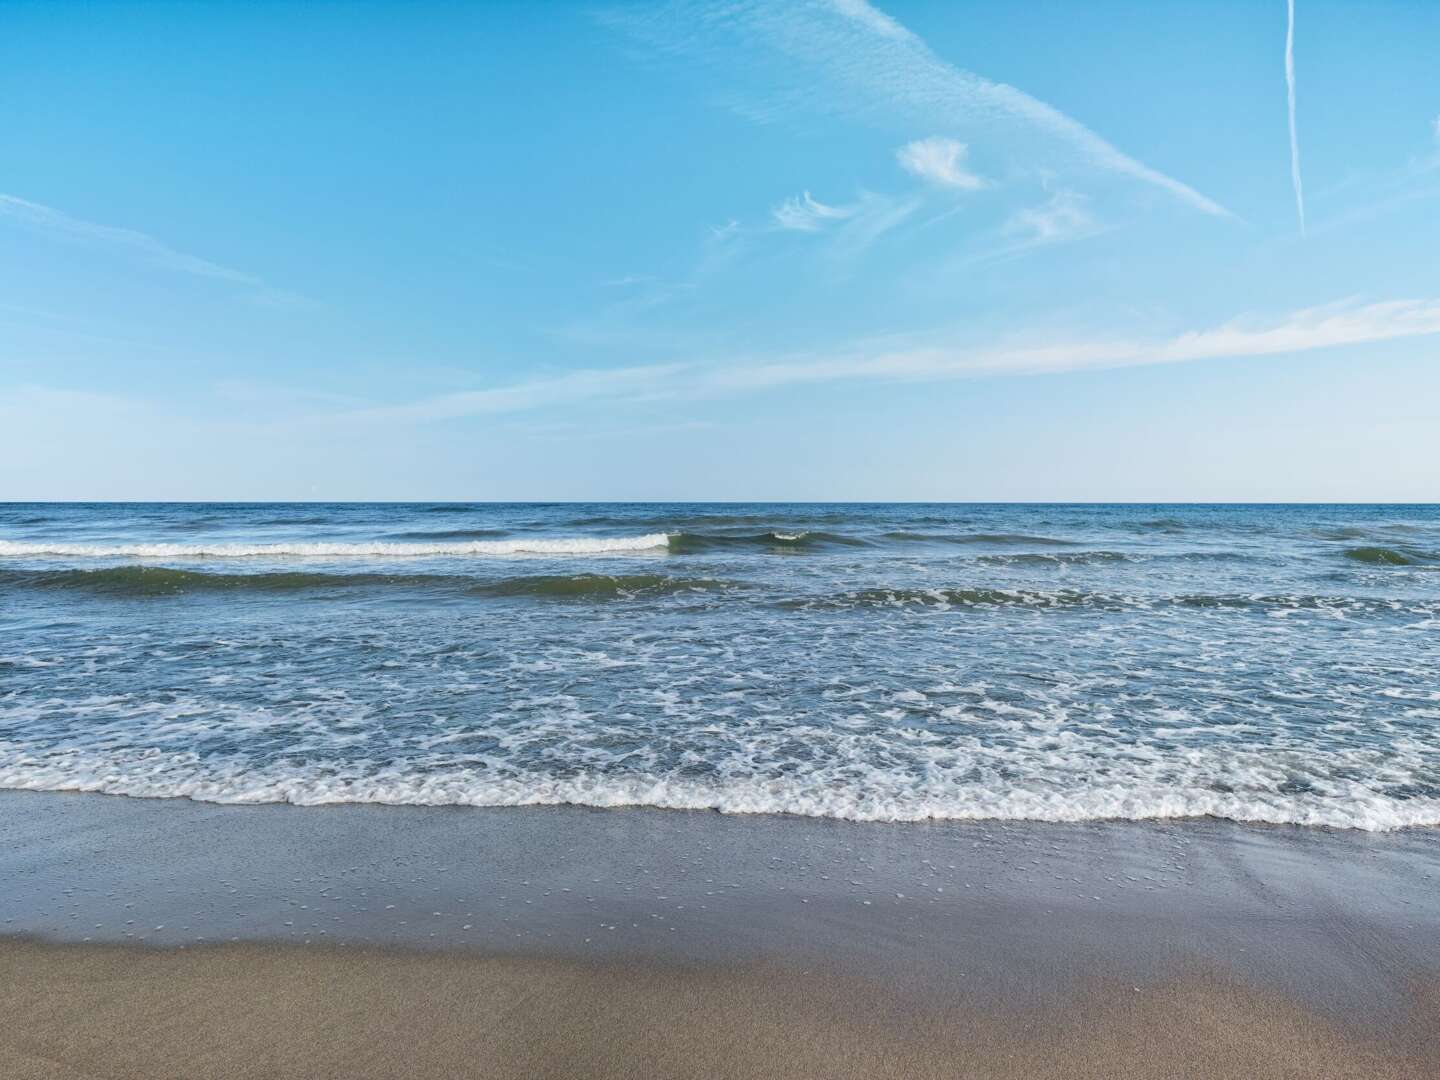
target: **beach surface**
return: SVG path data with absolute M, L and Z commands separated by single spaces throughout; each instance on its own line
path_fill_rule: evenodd
M 895 825 L 651 810 L 230 806 L 72 794 L 0 793 L 0 1011 L 0 1074 L 17 1077 L 532 1077 L 547 1076 L 1440 1077 L 1440 839 L 1427 830 L 1385 834 L 1242 826 L 1221 822 L 1043 824 L 961 822 Z
M 1432 986 L 1384 1031 L 1357 1031 L 1264 990 L 1201 975 L 1179 976 L 1138 987 L 1097 979 L 1053 1009 L 1020 1009 L 942 999 L 923 1002 L 859 978 L 791 967 L 673 967 L 652 963 L 588 963 L 529 958 L 251 945 L 175 950 L 7 944 L 0 952 L 7 1031 L 0 1046 L 0 1067 L 10 1077 L 729 1077 L 1417 1077 L 1438 1075 L 1433 1038 L 1439 1003 Z

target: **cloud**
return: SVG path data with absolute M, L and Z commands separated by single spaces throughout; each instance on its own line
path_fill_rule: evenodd
M 708 239 L 713 243 L 726 243 L 738 235 L 741 228 L 739 220 L 731 218 L 721 225 L 714 225 L 708 226 L 707 233 Z
M 1294 0 L 1287 0 L 1287 31 L 1285 45 L 1285 73 L 1287 89 L 1288 114 L 1292 184 L 1294 191 L 1301 235 L 1306 229 L 1305 211 L 1296 120 L 1296 87 L 1294 57 L 1294 39 L 1295 17 Z
M 896 150 L 897 162 L 908 172 L 922 179 L 941 186 L 964 190 L 977 190 L 986 186 L 986 181 L 965 167 L 964 162 L 969 148 L 958 140 L 942 136 L 933 136 L 928 138 L 913 141 Z
M 919 197 L 898 198 L 861 190 L 852 203 L 841 206 L 827 205 L 813 198 L 808 191 L 786 200 L 771 210 L 772 227 L 781 230 L 815 234 L 826 232 L 830 238 L 824 248 L 824 255 L 839 262 L 857 259 L 882 237 L 908 220 L 923 203 Z
M 875 8 L 865 0 L 831 0 L 832 7 L 843 15 L 865 25 L 870 30 L 883 37 L 899 40 L 915 40 L 915 36 L 899 22 Z
M 818 232 L 828 225 L 854 216 L 857 208 L 832 206 L 820 202 L 812 197 L 808 190 L 799 195 L 789 198 L 772 209 L 771 217 L 777 227 L 784 230 Z
M 904 224 L 922 205 L 922 200 L 915 198 L 898 199 L 863 191 L 851 217 L 835 230 L 835 238 L 830 250 L 832 255 L 841 258 L 857 258 L 886 234 Z
M 1066 241 L 1094 234 L 1102 227 L 1088 209 L 1085 197 L 1069 190 L 1062 190 L 1053 194 L 1048 201 L 1038 206 L 1023 208 L 1015 212 L 1002 227 L 1002 233 L 1016 238 L 1017 246 L 1030 247 Z
M 1020 346 L 957 346 L 939 342 L 905 347 L 863 346 L 824 355 L 804 354 L 769 362 L 739 361 L 729 364 L 680 363 L 584 371 L 497 388 L 448 394 L 405 405 L 344 413 L 343 419 L 427 421 L 597 403 L 610 405 L 720 397 L 795 386 L 854 381 L 941 381 L 985 377 L 1033 375 L 1276 355 L 1440 334 L 1440 298 L 1362 303 L 1350 302 L 1298 310 L 1277 319 L 1238 318 L 1214 327 L 1152 341 L 1082 341 Z
M 834 9 L 862 31 L 847 43 L 853 51 L 842 60 L 851 75 L 898 104 L 981 119 L 998 118 L 1039 131 L 1063 143 L 1093 166 L 1125 175 L 1162 189 L 1203 212 L 1217 216 L 1230 216 L 1226 209 L 1194 189 L 1130 157 L 1068 115 L 1012 86 L 992 81 L 943 61 L 919 38 L 863 0 L 834 0 Z
M 775 4 L 752 0 L 678 2 L 641 14 L 631 11 L 606 17 L 652 45 L 658 54 L 688 53 L 741 68 L 747 73 L 744 87 L 729 95 L 743 114 L 765 121 L 794 114 L 799 108 L 846 113 L 869 123 L 939 126 L 963 136 L 968 144 L 997 144 L 1029 168 L 1054 168 L 1065 163 L 1110 172 L 1151 186 L 1210 216 L 1233 217 L 1227 209 L 1191 187 L 1127 155 L 1075 119 L 1016 88 L 955 66 L 939 57 L 918 35 L 864 0 L 823 0 L 802 4 Z M 736 97 L 748 90 L 770 98 L 769 105 L 742 104 Z M 780 63 L 763 65 L 767 51 Z
M 577 370 L 547 378 L 502 387 L 446 394 L 405 405 L 376 407 L 341 414 L 346 419 L 438 420 L 468 416 L 505 414 L 561 405 L 620 399 L 633 403 L 673 396 L 673 387 L 693 364 L 663 364 L 599 370 Z
M 98 224 L 75 218 L 53 208 L 0 193 L 0 216 L 44 232 L 74 241 L 108 246 L 124 250 L 149 263 L 168 270 L 264 289 L 266 284 L 256 276 L 177 251 L 145 233 L 129 229 Z
M 1217 357 L 1273 355 L 1339 346 L 1376 343 L 1395 339 L 1440 334 L 1440 299 L 1383 301 L 1364 305 L 1345 303 L 1301 309 L 1281 321 L 1267 325 L 1252 319 L 1238 319 L 1211 330 L 1185 334 L 1171 340 L 1154 353 L 1156 363 L 1180 362 Z

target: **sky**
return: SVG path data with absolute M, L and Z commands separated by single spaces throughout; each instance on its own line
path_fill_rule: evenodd
M 1440 486 L 1440 5 L 1429 1 L 1216 0 L 718 3 L 144 3 L 0 2 L 0 499 L 1438 501 Z

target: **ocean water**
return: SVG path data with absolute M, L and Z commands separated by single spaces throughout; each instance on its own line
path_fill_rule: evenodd
M 893 821 L 936 819 L 1086 820 L 1201 817 L 1375 830 L 1440 825 L 1440 507 L 1334 506 L 675 504 L 1 504 L 0 509 L 0 787 L 237 802 L 649 806 Z

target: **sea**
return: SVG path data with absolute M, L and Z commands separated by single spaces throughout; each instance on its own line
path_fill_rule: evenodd
M 0 504 L 0 788 L 239 803 L 646 807 L 887 822 L 1224 818 L 1239 822 L 1379 831 L 1440 825 L 1440 507 L 1392 505 L 630 504 L 299 504 Z

